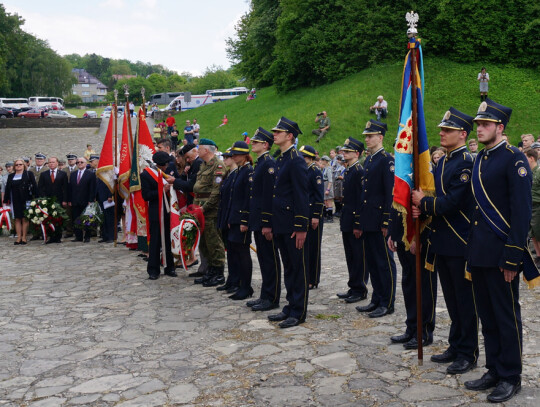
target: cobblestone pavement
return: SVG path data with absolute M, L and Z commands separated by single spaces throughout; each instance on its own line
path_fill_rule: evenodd
M 484 406 L 487 392 L 471 392 L 463 388 L 463 381 L 480 376 L 484 371 L 483 347 L 478 368 L 462 376 L 445 375 L 445 366 L 429 362 L 429 355 L 445 350 L 450 320 L 439 288 L 434 344 L 425 349 L 424 366 L 418 366 L 415 351 L 404 351 L 401 345 L 390 345 L 389 336 L 403 332 L 405 316 L 402 294 L 398 287 L 395 314 L 374 320 L 355 312 L 355 304 L 347 305 L 334 296 L 346 285 L 346 271 L 337 223 L 326 225 L 323 240 L 323 272 L 320 287 L 310 292 L 308 320 L 299 327 L 283 330 L 267 320 L 267 313 L 253 313 L 241 302 L 232 301 L 212 288 L 202 288 L 181 272 L 178 278 L 162 277 L 156 281 L 147 280 L 146 263 L 124 247 L 97 243 L 95 237 L 89 244 L 65 242 L 60 245 L 43 245 L 35 241 L 26 246 L 13 246 L 13 239 L 0 236 L 0 406 L 167 406 L 186 405 L 209 406 Z M 538 344 L 540 321 L 537 305 L 540 295 L 521 284 L 521 300 L 524 325 L 523 372 L 523 390 L 506 406 L 537 406 L 540 393 L 540 352 Z M 59 150 L 81 138 L 83 147 L 89 138 L 99 147 L 98 136 L 79 131 L 58 138 Z M 260 275 L 254 261 L 254 286 L 256 293 L 260 286 Z M 8 145 L 8 154 L 23 147 Z M 0 140 L 6 135 L 0 130 Z M 23 136 L 18 141 L 28 143 Z

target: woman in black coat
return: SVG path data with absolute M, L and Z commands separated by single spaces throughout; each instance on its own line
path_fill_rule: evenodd
M 12 215 L 15 220 L 15 226 L 17 237 L 17 241 L 13 243 L 16 245 L 25 245 L 27 242 L 27 234 L 29 222 L 24 216 L 24 212 L 26 208 L 26 202 L 34 198 L 37 188 L 36 180 L 32 172 L 27 171 L 25 162 L 21 158 L 14 161 L 14 172 L 9 175 L 6 186 L 4 198 L 4 203 L 10 205 L 12 209 Z

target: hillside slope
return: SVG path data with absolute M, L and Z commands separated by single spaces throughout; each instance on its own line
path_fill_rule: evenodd
M 350 136 L 362 139 L 361 133 L 366 122 L 375 116 L 370 114 L 368 107 L 374 103 L 380 93 L 389 103 L 389 114 L 386 120 L 389 130 L 385 139 L 385 148 L 391 149 L 398 127 L 398 108 L 401 88 L 402 63 L 372 67 L 342 80 L 315 88 L 305 88 L 278 95 L 273 87 L 258 90 L 256 100 L 247 101 L 241 96 L 231 100 L 176 114 L 177 123 L 182 126 L 186 119 L 197 118 L 201 128 L 201 136 L 214 139 L 222 151 L 241 138 L 241 134 L 246 130 L 251 137 L 258 125 L 270 130 L 282 115 L 297 121 L 304 134 L 299 139 L 299 145 L 306 144 L 314 145 L 320 152 L 326 152 L 337 145 L 341 145 L 346 138 Z M 445 112 L 452 106 L 471 115 L 475 114 L 480 103 L 477 76 L 481 65 L 460 64 L 441 59 L 429 59 L 424 60 L 425 78 L 425 115 L 430 145 L 437 145 L 439 139 L 437 126 Z M 507 131 L 512 143 L 517 144 L 522 133 L 533 133 L 537 138 L 540 134 L 540 75 L 538 71 L 509 67 L 487 66 L 487 70 L 491 77 L 489 97 L 514 109 Z M 326 109 L 331 120 L 332 129 L 318 146 L 310 130 L 317 127 L 314 121 L 316 113 Z M 225 113 L 229 119 L 229 125 L 218 127 Z

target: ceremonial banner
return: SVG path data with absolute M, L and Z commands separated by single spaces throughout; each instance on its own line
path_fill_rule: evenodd
M 129 190 L 133 198 L 133 205 L 138 218 L 142 221 L 146 222 L 147 216 L 147 204 L 142 197 L 141 189 L 140 174 L 152 161 L 152 157 L 155 151 L 151 135 L 146 122 L 146 117 L 142 108 L 140 109 L 138 118 L 137 131 L 134 138 L 132 158 L 132 163 L 129 182 Z
M 115 118 L 113 113 L 110 118 L 103 145 L 101 150 L 99 162 L 96 172 L 97 177 L 101 179 L 105 183 L 112 194 L 114 194 L 114 183 L 115 179 L 113 155 L 113 121 L 117 119 Z M 113 107 L 113 112 L 115 111 Z
M 128 126 L 127 122 L 129 115 L 124 114 L 124 117 L 122 129 L 122 136 L 120 152 L 119 178 L 119 193 L 125 201 L 129 196 L 130 185 L 131 157 L 131 148 L 132 148 L 130 140 L 131 138 L 129 134 Z
M 430 157 L 423 109 L 424 83 L 424 78 L 422 52 L 419 39 L 411 38 L 408 45 L 409 50 L 405 59 L 400 106 L 400 119 L 398 132 L 395 145 L 395 175 L 393 207 L 403 214 L 403 223 L 404 228 L 403 241 L 407 249 L 409 248 L 415 233 L 412 217 L 412 210 L 411 193 L 412 189 L 419 187 L 428 194 L 434 192 L 434 182 L 433 175 L 430 170 Z M 417 91 L 417 124 L 419 164 L 419 177 L 420 181 L 418 186 L 414 186 L 413 149 L 413 115 L 412 80 L 416 81 Z M 417 68 L 413 70 L 411 59 L 411 52 L 416 52 Z
M 181 251 L 180 244 L 181 233 L 180 224 L 180 217 L 182 213 L 186 211 L 187 205 L 187 200 L 184 194 L 171 188 L 170 193 L 171 191 L 170 198 L 171 196 L 170 205 L 170 224 L 171 244 L 171 248 L 172 254 L 176 256 L 180 256 Z

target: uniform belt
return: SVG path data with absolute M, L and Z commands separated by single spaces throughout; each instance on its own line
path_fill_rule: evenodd
M 195 199 L 200 199 L 209 198 L 211 194 L 209 193 L 203 193 L 201 194 L 195 194 Z

